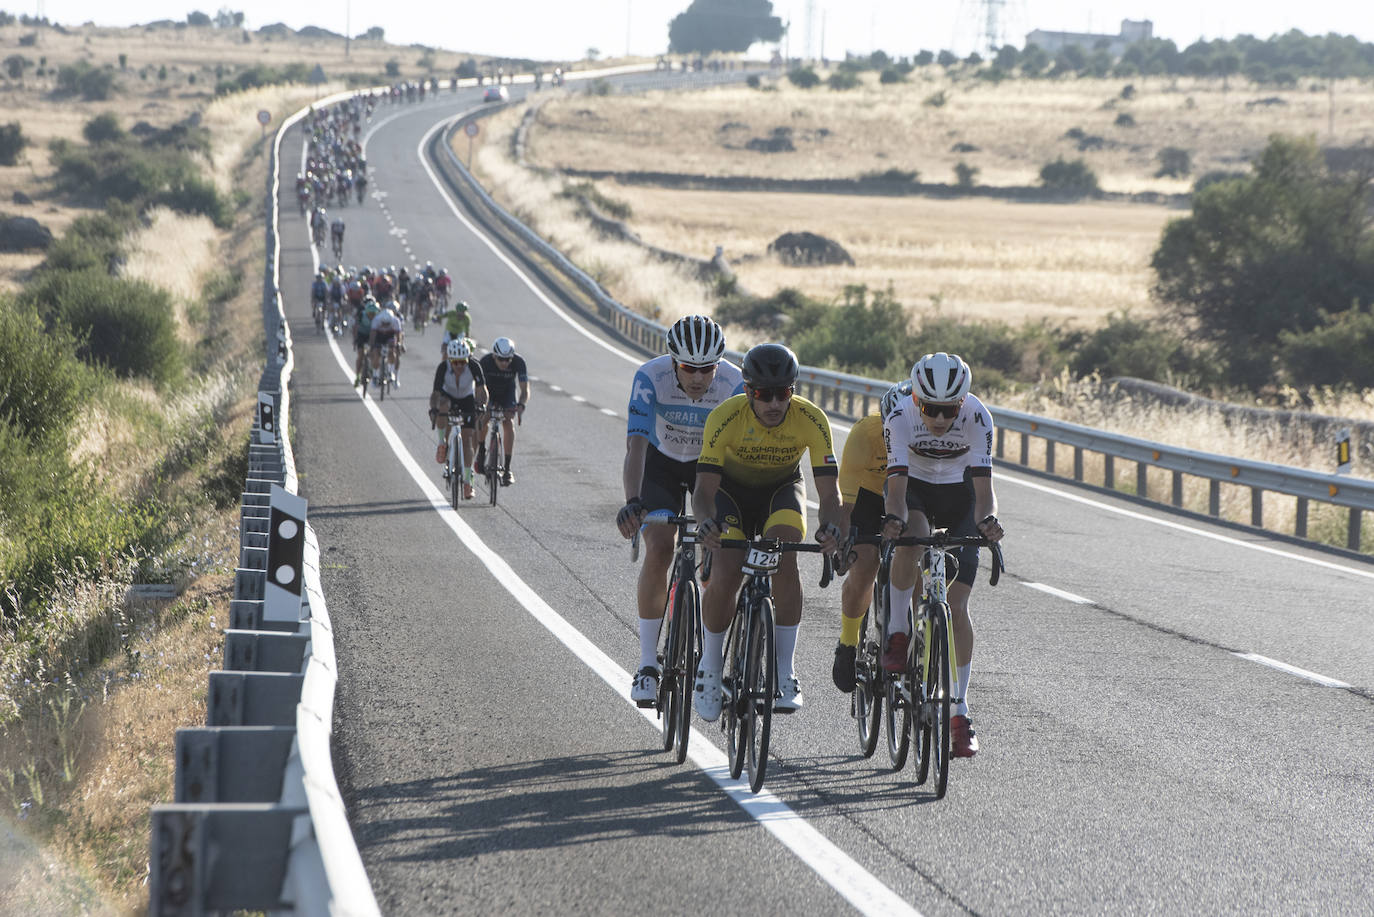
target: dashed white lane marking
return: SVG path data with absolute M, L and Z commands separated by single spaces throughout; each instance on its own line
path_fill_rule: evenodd
M 1352 686 L 1345 682 L 1254 653 L 1241 653 L 1237 652 L 1232 654 L 1239 658 L 1258 663 L 1314 682 L 1327 687 L 1340 688 L 1348 688 Z
M 572 395 L 571 398 L 574 402 L 583 403 L 587 403 L 587 399 L 585 397 L 578 395 Z
M 617 417 L 619 416 L 616 411 L 606 408 L 599 408 L 601 413 L 611 417 Z
M 1090 605 L 1095 604 L 1094 600 L 1089 599 L 1045 584 L 1032 582 L 1026 582 L 1022 584 L 1029 587 L 1077 604 L 1086 605 Z

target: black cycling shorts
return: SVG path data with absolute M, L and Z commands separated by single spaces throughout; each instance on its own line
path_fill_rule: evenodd
M 470 395 L 455 399 L 440 390 L 439 409 L 440 414 L 458 414 L 461 418 L 460 425 L 461 429 L 475 429 L 476 412 L 475 395 Z
M 799 472 L 794 476 L 774 485 L 747 487 L 723 477 L 716 498 L 716 518 L 723 521 L 726 527 L 722 537 L 729 539 L 743 538 L 747 539 L 762 534 L 777 525 L 786 525 L 798 529 L 804 537 L 806 531 L 805 498 L 805 483 Z
M 909 511 L 924 513 L 932 529 L 945 528 L 953 535 L 979 535 L 973 517 L 975 494 L 971 480 L 953 484 L 933 484 L 909 477 L 907 481 L 906 503 Z M 973 586 L 978 568 L 980 550 L 973 546 L 966 546 L 954 550 L 958 560 L 958 569 L 953 581 Z
M 880 537 L 882 519 L 886 513 L 884 496 L 860 487 L 850 513 L 850 528 L 857 527 L 857 536 L 862 537 Z M 844 532 L 842 537 L 848 536 Z
M 640 491 L 641 504 L 647 512 L 668 511 L 681 516 L 685 505 L 685 495 L 693 491 L 696 477 L 696 461 L 677 461 L 666 456 L 652 445 L 648 445 L 644 462 L 644 471 Z

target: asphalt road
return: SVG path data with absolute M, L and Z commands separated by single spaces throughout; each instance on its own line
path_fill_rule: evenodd
M 861 759 L 846 699 L 830 686 L 831 653 L 838 635 L 839 589 L 815 590 L 815 559 L 802 560 L 807 596 L 797 662 L 807 700 L 803 713 L 776 721 L 765 797 L 721 779 L 720 730 L 698 720 L 691 760 L 679 767 L 660 751 L 659 729 L 627 700 L 638 653 L 633 593 L 637 569 L 615 527 L 630 375 L 643 356 L 630 353 L 533 284 L 519 262 L 475 232 L 420 161 L 421 138 L 439 121 L 479 104 L 472 90 L 417 105 L 379 109 L 366 140 L 374 193 L 363 208 L 348 208 L 348 263 L 445 265 L 473 309 L 475 337 L 512 336 L 538 381 L 516 445 L 516 485 L 500 492 L 500 505 L 445 510 L 426 407 L 440 336 L 411 337 L 400 388 L 380 406 L 360 399 L 332 346 L 309 324 L 309 237 L 285 183 L 282 281 L 295 334 L 294 451 L 317 535 L 340 669 L 334 755 L 358 844 L 386 914 L 715 912 L 829 914 L 860 906 L 874 913 L 1321 913 L 1372 913 L 1374 745 L 1374 567 L 1155 510 L 1002 467 L 997 472 L 1009 573 L 995 590 L 981 576 L 973 600 L 978 643 L 969 698 L 983 748 L 976 759 L 954 761 L 944 801 L 888 766 L 884 750 Z M 300 161 L 299 131 L 284 145 L 284 176 Z M 1296 674 L 1237 654 L 1256 654 L 1305 671 Z

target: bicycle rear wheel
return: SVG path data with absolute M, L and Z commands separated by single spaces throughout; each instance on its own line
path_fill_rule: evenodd
M 679 584 L 677 591 L 678 609 L 675 614 L 675 626 L 678 630 L 677 654 L 678 664 L 673 686 L 675 696 L 675 712 L 678 718 L 675 742 L 675 760 L 680 764 L 685 761 L 690 739 L 692 700 L 694 693 L 695 672 L 699 662 L 700 598 L 696 581 L 688 580 Z
M 738 607 L 728 633 L 725 652 L 725 673 L 722 679 L 722 688 L 724 695 L 722 710 L 722 727 L 726 733 L 731 777 L 737 780 L 743 772 L 748 742 L 747 727 L 741 699 L 747 694 L 745 685 L 747 638 L 744 621 L 748 614 Z
M 503 454 L 502 435 L 500 429 L 501 422 L 494 419 L 490 421 L 493 428 L 490 438 L 484 470 L 489 494 L 490 505 L 496 506 L 498 499 L 498 491 L 500 487 L 501 467 L 499 459 Z
M 884 671 L 882 676 L 886 699 L 885 716 L 889 757 L 894 770 L 899 770 L 905 765 L 909 753 L 912 728 L 912 693 L 919 689 L 909 678 L 902 678 Z M 885 618 L 889 619 L 894 612 L 890 607 L 890 592 L 884 588 L 882 600 L 886 608 Z M 907 614 L 905 609 L 899 613 Z
M 880 643 L 869 631 L 868 622 L 874 616 L 871 612 L 865 617 L 856 654 L 856 674 L 854 690 L 851 695 L 851 713 L 856 722 L 861 752 L 866 759 L 875 753 L 881 731 L 883 695 Z
M 751 621 L 746 677 L 748 703 L 746 708 L 747 724 L 747 759 L 751 791 L 758 793 L 765 779 L 777 680 L 773 627 L 773 604 L 771 598 L 764 598 L 759 602 Z
M 937 799 L 945 797 L 951 752 L 950 724 L 952 696 L 952 674 L 950 652 L 950 612 L 947 604 L 934 605 L 929 636 L 931 643 L 930 662 L 926 676 L 926 704 L 930 706 L 929 724 L 923 735 L 922 742 L 923 748 L 929 738 L 930 764 L 935 780 L 935 794 Z
M 657 701 L 664 751 L 672 749 L 678 723 L 677 710 L 678 697 L 675 690 L 676 680 L 680 675 L 678 667 L 680 660 L 679 645 L 680 641 L 679 626 L 680 604 L 676 598 L 677 576 L 675 567 L 670 582 L 665 612 L 660 624 L 661 646 L 659 657 L 660 674 Z

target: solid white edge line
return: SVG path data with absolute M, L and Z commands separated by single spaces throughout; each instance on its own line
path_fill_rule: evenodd
M 742 809 L 863 915 L 921 917 L 920 912 L 880 881 L 766 788 L 754 795 L 745 781 L 730 778 L 726 756 L 694 728 L 688 757 Z M 654 711 L 640 709 L 629 699 L 629 674 L 555 611 L 522 578 L 470 528 L 404 446 L 375 401 L 361 394 L 357 395 L 399 461 L 442 520 L 494 577 L 529 613 L 649 723 L 658 728 Z M 351 381 L 353 372 L 333 335 L 328 338 L 330 349 L 345 378 Z M 318 270 L 318 258 L 312 243 L 311 250 Z
M 1349 689 L 1351 685 L 1342 681 L 1332 678 L 1254 653 L 1233 652 L 1236 657 L 1261 664 L 1314 682 L 1327 687 Z
M 1087 605 L 1095 604 L 1094 600 L 1089 599 L 1045 584 L 1033 582 L 1023 582 L 1022 585 L 1049 594 L 1076 604 Z

